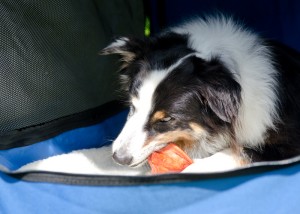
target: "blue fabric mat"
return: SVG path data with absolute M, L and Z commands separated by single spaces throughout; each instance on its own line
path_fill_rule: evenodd
M 16 179 L 0 171 L 0 213 L 27 214 L 73 213 L 77 214 L 102 213 L 175 213 L 280 213 L 300 213 L 299 198 L 298 193 L 300 189 L 300 164 L 277 170 L 243 176 L 234 176 L 227 178 L 215 178 L 190 182 L 172 182 L 168 184 L 135 185 L 127 186 L 95 186 L 71 185 L 41 182 L 32 182 Z M 117 135 L 123 125 L 127 112 L 122 112 L 96 125 L 77 129 L 69 131 L 54 138 L 40 143 L 22 148 L 1 151 L 1 163 L 12 170 L 29 162 L 54 155 L 89 147 L 99 147 L 107 143 Z
M 247 213 L 251 214 L 268 213 L 300 213 L 299 199 L 300 184 L 299 186 L 300 174 L 300 165 L 298 165 L 256 175 L 240 176 L 223 179 L 213 179 L 202 181 L 161 185 L 148 185 L 119 187 L 91 186 L 77 186 L 57 184 L 27 182 L 14 179 L 0 172 L 0 213 L 27 214 L 48 214 L 52 213 L 61 214 L 72 213 L 76 214 L 107 213 L 128 213 L 132 214 L 137 213 L 149 214 L 158 213 L 231 213 Z
M 66 132 L 48 140 L 28 146 L 6 150 L 0 150 L 0 164 L 10 170 L 15 170 L 24 165 L 31 162 L 47 158 L 51 156 L 70 152 L 74 150 L 99 147 L 111 143 L 113 139 L 117 136 L 121 129 L 124 124 L 128 111 L 124 111 L 118 114 L 117 114 L 112 117 L 105 120 L 99 124 L 91 126 L 76 129 Z

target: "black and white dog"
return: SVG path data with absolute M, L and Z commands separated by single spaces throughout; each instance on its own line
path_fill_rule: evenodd
M 220 17 L 215 18 L 197 19 L 169 29 L 155 37 L 142 39 L 121 37 L 104 49 L 101 54 L 119 54 L 122 60 L 121 71 L 121 77 L 124 88 L 128 93 L 131 109 L 126 123 L 122 131 L 113 144 L 113 157 L 116 162 L 132 167 L 142 165 L 151 153 L 162 148 L 171 142 L 177 143 L 190 157 L 204 161 L 197 162 L 186 170 L 194 172 L 221 169 L 228 169 L 254 162 L 286 159 L 300 154 L 300 53 L 278 43 L 263 39 L 235 22 L 230 18 Z

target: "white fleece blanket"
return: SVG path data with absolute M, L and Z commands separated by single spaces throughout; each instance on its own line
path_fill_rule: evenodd
M 138 168 L 133 168 L 117 165 L 112 159 L 111 150 L 112 152 L 111 146 L 100 147 L 102 148 L 87 149 L 74 151 L 69 153 L 50 157 L 46 159 L 33 162 L 24 166 L 13 172 L 39 171 L 58 172 L 75 174 L 98 175 L 130 175 L 128 176 L 146 175 L 150 175 L 150 169 L 148 165 Z M 209 157 L 201 159 L 194 159 L 194 163 L 185 169 L 182 173 L 203 173 L 222 172 L 234 170 L 240 168 L 228 150 L 224 150 Z M 295 162 L 300 162 L 300 156 L 299 156 L 285 160 L 278 161 L 254 163 L 243 167 L 244 168 L 263 165 L 284 165 Z M 1 166 L 0 166 L 0 171 L 10 171 Z
M 46 159 L 33 162 L 23 166 L 15 172 L 35 171 L 43 171 L 58 172 L 79 174 L 98 175 L 145 175 L 149 170 L 148 166 L 144 166 L 139 168 L 131 168 L 123 166 L 118 165 L 112 160 L 111 153 L 111 146 L 103 146 L 105 147 L 91 149 L 77 150 L 70 153 L 50 157 Z
M 133 176 L 140 175 L 150 175 L 150 169 L 148 165 L 144 165 L 143 167 L 133 168 L 117 165 L 112 159 L 111 150 L 112 152 L 111 146 L 105 146 L 100 148 L 88 149 L 74 151 L 70 153 L 50 157 L 46 159 L 33 162 L 26 165 L 15 171 L 15 172 L 38 171 L 44 171 L 57 172 L 92 175 L 129 175 Z M 194 159 L 194 163 L 185 169 L 183 172 L 188 173 L 199 173 L 216 172 L 232 170 L 237 168 L 236 162 L 228 151 L 225 150 L 215 154 L 207 158 L 199 159 Z

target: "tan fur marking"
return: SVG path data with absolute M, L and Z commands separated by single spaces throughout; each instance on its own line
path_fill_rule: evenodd
M 190 122 L 189 125 L 191 129 L 197 133 L 203 133 L 205 131 L 199 124 L 192 122 Z
M 160 134 L 154 137 L 151 137 L 145 142 L 144 147 L 152 142 L 155 142 L 155 144 L 163 144 L 172 142 L 173 143 L 179 146 L 181 149 L 186 150 L 193 148 L 194 145 L 196 141 L 196 138 L 195 140 L 190 132 L 186 130 L 174 130 L 176 131 L 165 132 L 167 133 Z
M 122 57 L 120 61 L 122 62 L 121 69 L 123 69 L 129 66 L 129 63 L 130 65 L 132 61 L 133 62 L 136 56 L 136 55 L 130 52 L 124 52 L 120 53 L 122 56 Z
M 151 120 L 151 122 L 155 122 L 160 120 L 166 117 L 166 113 L 163 111 L 156 111 L 152 117 Z
M 249 158 L 244 152 L 242 147 L 237 144 L 235 139 L 233 136 L 230 142 L 230 144 L 229 146 L 233 153 L 235 159 L 237 163 L 239 163 L 240 166 L 244 166 L 250 164 L 251 162 Z

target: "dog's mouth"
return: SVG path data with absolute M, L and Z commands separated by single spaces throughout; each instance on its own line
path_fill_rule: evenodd
M 142 150 L 139 155 L 133 158 L 133 160 L 129 166 L 132 167 L 139 167 L 147 163 L 148 158 L 152 153 L 157 151 L 160 150 L 166 146 L 171 143 L 175 144 L 184 151 L 187 152 L 188 148 L 189 148 L 194 144 L 195 140 L 191 134 L 191 133 L 185 130 L 176 130 L 159 135 L 154 138 L 153 138 L 146 143 L 142 149 Z
M 139 162 L 135 163 L 134 163 L 130 165 L 129 166 L 133 168 L 137 168 L 142 166 L 147 163 L 148 157 L 147 158 Z
M 148 162 L 148 159 L 149 157 L 152 153 L 157 151 L 163 148 L 169 144 L 170 142 L 167 143 L 161 143 L 157 145 L 145 149 L 143 153 L 144 154 L 137 158 L 136 157 L 136 161 L 134 161 L 128 166 L 135 168 L 141 167 L 142 166 Z

